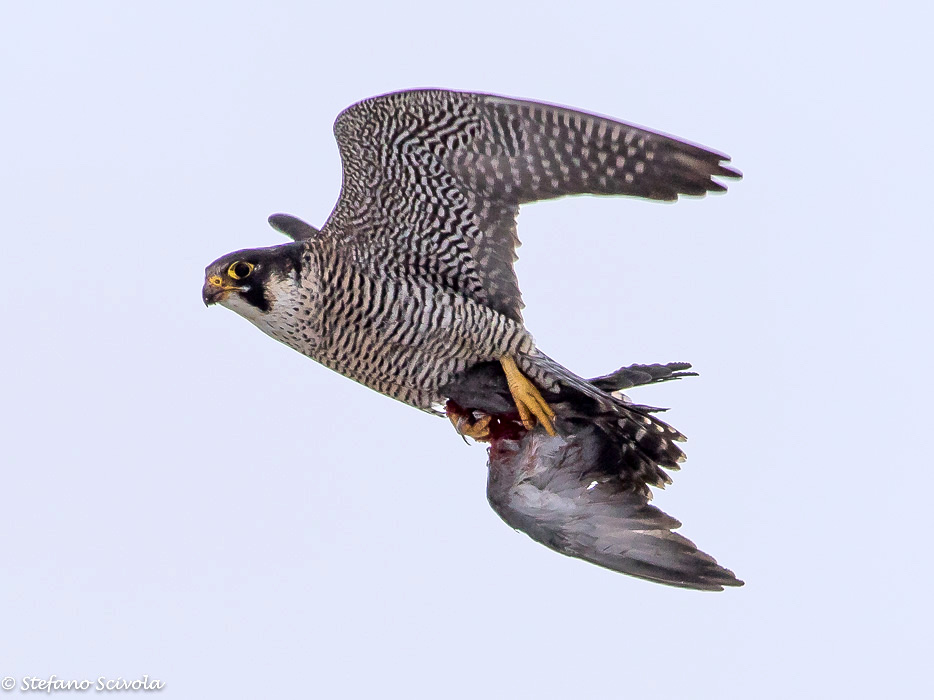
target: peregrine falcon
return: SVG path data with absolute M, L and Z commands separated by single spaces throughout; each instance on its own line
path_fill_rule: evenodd
M 517 245 L 516 218 L 521 204 L 577 194 L 624 195 L 663 200 L 726 190 L 715 178 L 741 178 L 722 154 L 626 123 L 558 106 L 491 95 L 439 90 L 414 90 L 378 96 L 352 105 L 338 116 L 334 129 L 343 164 L 343 186 L 336 206 L 321 230 L 287 214 L 272 215 L 269 224 L 294 240 L 288 244 L 233 252 L 207 266 L 202 300 L 231 308 L 274 338 L 353 380 L 424 411 L 447 414 L 461 433 L 491 443 L 491 451 L 511 440 L 520 453 L 536 440 L 550 449 L 549 469 L 580 462 L 580 444 L 596 449 L 603 469 L 615 469 L 619 486 L 647 500 L 648 486 L 667 483 L 664 469 L 676 469 L 685 456 L 676 443 L 684 436 L 653 415 L 654 409 L 629 403 L 611 380 L 585 381 L 540 351 L 522 321 L 522 301 L 513 267 Z M 584 425 L 600 433 L 597 440 Z M 689 577 L 675 585 L 692 585 Z

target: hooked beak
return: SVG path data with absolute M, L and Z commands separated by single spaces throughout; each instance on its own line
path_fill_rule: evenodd
M 239 287 L 224 285 L 222 278 L 216 275 L 207 278 L 202 289 L 202 296 L 205 306 L 209 306 L 223 300 L 229 293 L 238 289 Z

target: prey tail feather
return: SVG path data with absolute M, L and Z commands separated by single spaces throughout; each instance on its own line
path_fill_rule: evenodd
M 622 391 L 638 386 L 680 379 L 684 377 L 697 376 L 697 372 L 685 371 L 691 369 L 691 364 L 684 362 L 671 362 L 673 363 L 647 365 L 637 364 L 623 367 L 610 374 L 588 380 L 589 383 L 608 393 L 620 398 Z

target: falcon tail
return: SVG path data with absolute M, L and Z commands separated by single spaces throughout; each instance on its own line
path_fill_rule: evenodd
M 506 523 L 552 549 L 622 573 L 673 586 L 703 590 L 723 590 L 723 586 L 742 586 L 743 582 L 684 537 L 672 531 L 682 524 L 652 505 L 649 485 L 663 486 L 671 481 L 663 469 L 677 469 L 685 455 L 675 443 L 684 440 L 683 435 L 652 415 L 660 409 L 628 403 L 620 391 L 633 386 L 690 376 L 686 362 L 666 365 L 635 365 L 593 380 L 583 380 L 543 355 L 533 359 L 553 379 L 551 389 L 542 393 L 558 414 L 558 436 L 548 436 L 543 429 L 527 431 L 511 417 L 507 388 L 500 386 L 495 366 L 476 366 L 450 390 L 453 402 L 494 415 L 487 492 L 490 504 Z

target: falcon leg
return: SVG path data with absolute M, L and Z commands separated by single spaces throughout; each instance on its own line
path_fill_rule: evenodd
M 553 423 L 555 414 L 536 387 L 522 374 L 511 356 L 504 356 L 500 360 L 506 376 L 508 386 L 519 413 L 520 419 L 525 427 L 530 430 L 534 427 L 536 421 L 540 423 L 551 436 L 557 435 Z
M 462 410 L 450 401 L 449 401 L 446 408 L 446 414 L 458 433 L 463 436 L 469 437 L 480 442 L 488 442 L 491 438 L 490 432 L 491 415 L 485 414 L 478 418 L 474 419 L 473 414 Z

